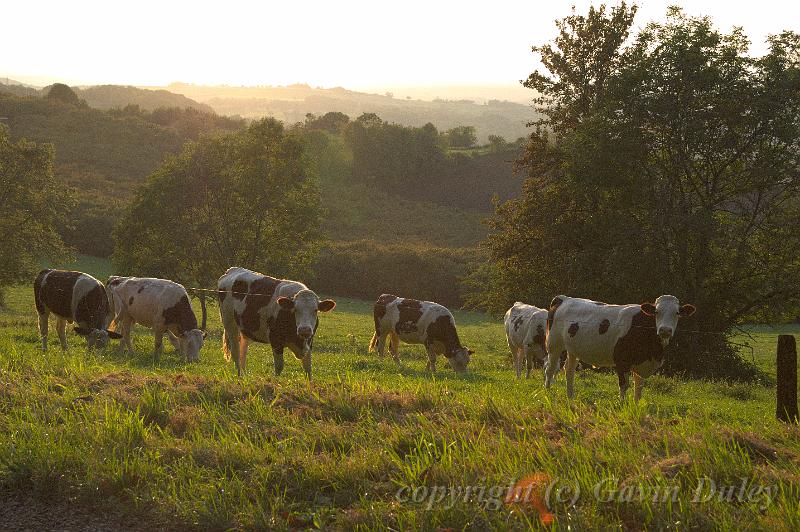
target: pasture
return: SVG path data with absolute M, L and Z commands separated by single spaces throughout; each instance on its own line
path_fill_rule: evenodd
M 800 529 L 800 429 L 775 422 L 773 387 L 680 380 L 657 375 L 647 380 L 641 403 L 620 405 L 615 375 L 582 370 L 576 377 L 576 400 L 568 403 L 562 374 L 548 393 L 543 389 L 540 371 L 531 380 L 515 380 L 501 321 L 477 313 L 455 312 L 462 341 L 476 351 L 467 374 L 459 377 L 439 358 L 436 377 L 427 374 L 422 347 L 401 345 L 402 369 L 366 350 L 372 333 L 371 303 L 339 298 L 336 310 L 321 316 L 314 346 L 313 383 L 308 385 L 299 362 L 288 351 L 283 376 L 274 377 L 269 346 L 251 344 L 246 377 L 239 379 L 220 351 L 221 328 L 215 303 L 209 306 L 209 336 L 198 364 L 185 364 L 167 344 L 162 358 L 154 364 L 150 331 L 136 327 L 133 358 L 117 354 L 115 342 L 104 352 L 85 352 L 84 341 L 69 331 L 70 350 L 63 356 L 52 329 L 48 355 L 40 352 L 30 286 L 9 289 L 0 317 L 0 498 L 30 497 L 96 516 L 110 515 L 133 526 L 178 529 L 436 529 L 526 528 L 543 526 L 533 504 L 505 504 L 509 484 L 538 473 L 548 475 L 555 529 L 648 528 Z M 763 369 L 774 372 L 775 328 L 753 327 L 753 356 Z M 89 272 L 106 274 L 104 263 L 83 264 Z M 781 332 L 800 333 L 798 327 L 784 327 Z

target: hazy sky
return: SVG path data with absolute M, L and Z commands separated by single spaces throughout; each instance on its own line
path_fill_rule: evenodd
M 573 3 L 582 13 L 591 2 L 585 1 L 403 1 L 217 1 L 52 1 L 3 1 L 0 30 L 0 76 L 15 76 L 22 81 L 43 78 L 77 84 L 107 83 L 163 86 L 172 81 L 237 85 L 308 83 L 315 86 L 344 86 L 348 88 L 391 88 L 406 85 L 515 84 L 533 69 L 534 57 L 529 48 L 555 35 L 553 20 L 568 14 Z M 680 3 L 688 13 L 709 15 L 723 30 L 741 24 L 753 42 L 753 52 L 762 53 L 764 36 L 785 29 L 800 30 L 800 3 L 795 1 L 753 0 L 744 2 L 704 0 Z M 642 1 L 636 26 L 662 17 L 671 1 Z

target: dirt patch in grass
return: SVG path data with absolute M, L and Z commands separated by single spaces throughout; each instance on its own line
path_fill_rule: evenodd
M 46 501 L 38 498 L 31 493 L 9 490 L 0 490 L 0 530 L 31 531 L 84 531 L 103 532 L 143 530 L 179 530 L 183 528 L 172 523 L 168 524 L 151 519 L 143 519 L 141 515 L 131 516 L 122 511 L 96 508 L 65 500 L 54 500 L 49 497 Z

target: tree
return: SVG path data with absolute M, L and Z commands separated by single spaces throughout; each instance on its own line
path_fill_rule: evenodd
M 47 98 L 68 104 L 77 106 L 81 103 L 76 93 L 67 85 L 60 83 L 56 83 L 52 85 L 47 93 Z
M 498 153 L 502 152 L 507 148 L 508 144 L 506 140 L 502 136 L 496 135 L 489 135 L 488 138 L 489 142 L 489 146 L 490 152 L 494 153 Z
M 664 24 L 651 23 L 626 46 L 636 8 L 622 4 L 611 10 L 591 8 L 587 16 L 573 14 L 558 22 L 559 34 L 554 43 L 534 48 L 547 71 L 533 73 L 524 84 L 539 93 L 536 101 L 543 116 L 530 136 L 520 165 L 528 174 L 521 198 L 497 205 L 488 245 L 493 261 L 472 275 L 472 302 L 498 310 L 521 297 L 545 306 L 555 294 L 579 295 L 614 302 L 640 302 L 668 292 L 698 306 L 698 313 L 678 336 L 666 369 L 718 377 L 747 377 L 753 374 L 739 359 L 729 339 L 733 326 L 752 319 L 781 320 L 796 314 L 800 303 L 800 240 L 796 232 L 800 217 L 800 39 L 790 31 L 770 38 L 770 52 L 760 59 L 747 56 L 747 41 L 740 29 L 723 35 L 705 18 L 691 18 L 672 8 Z
M 477 140 L 476 130 L 474 126 L 458 126 L 447 131 L 445 135 L 451 148 L 471 148 L 476 144 Z
M 0 124 L 0 225 L 0 287 L 31 280 L 39 267 L 39 261 L 45 259 L 52 261 L 67 259 L 70 254 L 55 229 L 56 225 L 64 218 L 71 204 L 71 194 L 56 181 L 53 174 L 53 162 L 54 154 L 52 146 L 47 144 L 37 144 L 24 140 L 12 141 L 7 128 Z
M 200 141 L 187 143 L 179 155 L 168 159 L 140 189 L 130 207 L 114 230 L 115 248 L 113 259 L 118 271 L 171 278 L 192 286 L 211 287 L 227 268 L 237 265 L 252 268 L 277 277 L 287 276 L 301 279 L 308 276 L 319 242 L 320 203 L 315 181 L 308 177 L 303 144 L 299 137 L 286 134 L 281 123 L 272 119 L 262 119 L 240 133 L 214 137 L 201 137 Z

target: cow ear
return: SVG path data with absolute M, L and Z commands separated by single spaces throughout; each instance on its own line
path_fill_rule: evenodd
M 285 310 L 292 310 L 294 307 L 294 302 L 292 299 L 285 297 L 281 296 L 283 297 L 279 297 L 277 301 L 280 307 Z
M 122 337 L 122 335 L 114 331 L 112 331 L 106 330 L 106 331 L 111 339 L 121 339 Z
M 656 310 L 655 305 L 651 304 L 653 303 L 646 302 L 640 305 L 641 310 L 644 314 L 649 316 L 653 316 L 656 314 Z
M 328 312 L 334 309 L 336 305 L 335 301 L 330 299 L 319 301 L 318 306 L 318 310 L 322 312 Z
M 689 304 L 685 304 L 680 307 L 679 314 L 682 317 L 688 317 L 694 314 L 696 310 L 696 306 Z
M 91 332 L 93 330 L 85 327 L 74 327 L 74 332 L 82 336 L 88 336 Z

